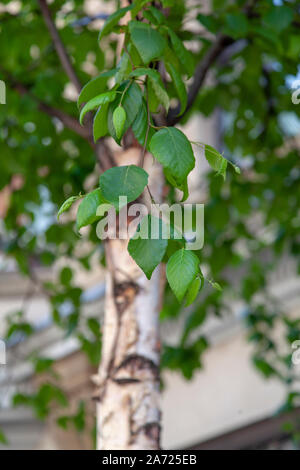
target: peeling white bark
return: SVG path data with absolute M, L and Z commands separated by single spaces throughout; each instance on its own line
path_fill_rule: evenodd
M 108 265 L 105 316 L 103 328 L 103 337 L 102 358 L 99 370 L 99 389 L 96 396 L 99 400 L 97 410 L 98 449 L 108 450 L 121 449 L 159 449 L 160 421 L 159 390 L 159 368 L 160 346 L 158 317 L 160 300 L 160 266 L 156 269 L 149 281 L 127 252 L 128 240 L 111 240 L 106 243 L 107 261 Z M 152 156 L 146 156 L 145 167 L 150 176 L 149 183 L 153 196 L 157 201 L 161 200 L 163 181 L 160 165 L 153 164 Z M 131 149 L 122 153 L 118 159 L 119 165 L 137 164 L 140 153 L 139 149 Z

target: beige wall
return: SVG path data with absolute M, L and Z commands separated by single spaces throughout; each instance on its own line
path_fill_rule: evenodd
M 165 379 L 166 390 L 162 397 L 163 419 L 163 447 L 168 449 L 186 447 L 268 416 L 274 412 L 282 402 L 284 395 L 284 388 L 275 380 L 267 381 L 260 377 L 251 364 L 251 349 L 244 336 L 244 332 L 240 331 L 235 337 L 210 349 L 204 358 L 204 369 L 198 372 L 191 382 L 184 381 L 178 374 L 172 373 L 165 374 Z

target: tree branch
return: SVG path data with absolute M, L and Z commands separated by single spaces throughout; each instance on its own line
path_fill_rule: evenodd
M 91 134 L 89 129 L 80 125 L 79 121 L 75 118 L 66 113 L 43 102 L 38 99 L 35 99 L 38 104 L 38 108 L 46 113 L 50 116 L 58 118 L 66 127 L 73 131 L 78 135 L 91 142 Z
M 86 127 L 82 127 L 77 119 L 61 110 L 53 107 L 42 101 L 34 95 L 31 92 L 26 85 L 16 80 L 1 67 L 2 72 L 4 73 L 6 78 L 9 82 L 11 87 L 12 88 L 22 95 L 27 94 L 31 99 L 37 103 L 38 109 L 48 114 L 49 116 L 58 118 L 64 125 L 66 127 L 73 131 L 77 134 L 90 142 L 91 140 L 91 133 L 90 129 Z
M 93 143 L 92 145 L 95 150 L 98 162 L 102 170 L 105 171 L 110 168 L 114 166 L 116 166 L 116 162 L 114 158 L 113 154 L 109 147 L 105 141 L 105 139 L 101 138 L 96 143 L 96 144 Z
M 68 128 L 86 140 L 87 140 L 95 152 L 97 157 L 98 162 L 102 170 L 104 171 L 116 165 L 113 154 L 103 139 L 99 139 L 95 144 L 92 137 L 92 127 L 90 122 L 89 125 L 81 126 L 77 119 L 61 110 L 53 107 L 42 101 L 33 94 L 31 92 L 26 85 L 19 81 L 18 81 L 0 66 L 0 69 L 11 88 L 15 90 L 22 95 L 26 94 L 34 101 L 38 104 L 38 109 L 52 117 L 56 117 L 62 122 L 64 126 Z
M 80 82 L 76 74 L 72 64 L 70 58 L 60 37 L 51 16 L 51 13 L 47 4 L 46 0 L 38 0 L 41 10 L 43 16 L 58 55 L 62 66 L 70 80 L 75 86 L 79 93 L 82 87 Z

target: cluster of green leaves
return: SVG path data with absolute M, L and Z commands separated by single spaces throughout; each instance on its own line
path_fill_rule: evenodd
M 35 394 L 31 394 L 17 393 L 14 397 L 14 406 L 31 406 L 34 410 L 38 418 L 42 419 L 49 415 L 50 407 L 55 401 L 59 405 L 65 407 L 69 404 L 67 398 L 61 389 L 50 383 L 44 383 L 40 388 Z
M 81 123 L 87 112 L 97 108 L 97 113 L 93 121 L 94 139 L 96 140 L 109 134 L 120 144 L 122 137 L 129 127 L 131 127 L 137 140 L 143 145 L 147 145 L 146 138 L 148 134 L 149 118 L 147 112 L 157 113 L 162 105 L 168 112 L 170 101 L 170 96 L 157 69 L 154 64 L 162 60 L 171 78 L 172 85 L 176 90 L 177 96 L 181 103 L 181 114 L 185 110 L 187 103 L 187 94 L 183 76 L 190 77 L 193 72 L 193 62 L 191 54 L 185 47 L 182 41 L 177 37 L 176 33 L 166 26 L 167 19 L 160 10 L 152 6 L 141 9 L 146 2 L 135 1 L 130 7 L 120 9 L 108 18 L 99 35 L 99 41 L 113 31 L 125 33 L 124 48 L 119 62 L 115 68 L 105 71 L 85 85 L 78 99 L 78 105 L 85 103 L 81 110 L 80 117 Z M 129 10 L 133 19 L 126 25 L 119 26 L 118 24 L 121 19 Z M 114 79 L 114 84 L 107 90 L 107 83 Z M 136 82 L 143 82 L 144 88 L 143 92 Z M 137 14 L 143 15 L 138 22 L 134 19 Z
M 78 432 L 82 432 L 85 428 L 86 422 L 86 418 L 85 403 L 82 401 L 80 401 L 77 411 L 72 415 L 64 415 L 60 416 L 57 420 L 57 423 L 61 428 L 66 429 L 70 426 L 73 426 Z
M 187 103 L 187 94 L 184 79 L 192 75 L 194 66 L 191 54 L 186 48 L 175 32 L 166 26 L 167 19 L 160 10 L 152 6 L 141 9 L 146 2 L 136 1 L 131 6 L 119 10 L 108 18 L 99 35 L 99 41 L 113 31 L 125 33 L 124 47 L 119 62 L 115 68 L 103 72 L 84 86 L 78 98 L 78 107 L 85 103 L 80 112 L 80 121 L 83 122 L 84 117 L 89 110 L 98 109 L 93 121 L 94 140 L 110 135 L 119 143 L 130 126 L 136 138 L 143 145 L 148 146 L 147 138 L 149 133 L 153 133 L 154 127 L 150 120 L 149 111 L 154 114 L 160 112 L 162 107 L 168 112 L 170 101 L 170 87 L 175 89 L 181 104 L 181 114 L 185 111 Z M 183 164 L 184 168 L 177 179 L 173 174 L 178 157 L 168 172 L 180 185 L 193 166 L 191 157 Z M 170 79 L 166 87 L 155 65 L 161 60 L 169 74 Z M 129 10 L 133 19 L 126 25 L 118 25 L 119 21 Z M 163 132 L 164 143 L 173 136 Z M 141 17 L 139 22 L 134 19 L 138 13 Z M 157 145 L 163 138 L 158 136 Z M 168 168 L 167 162 L 162 163 Z
M 191 55 L 174 31 L 166 26 L 167 20 L 162 11 L 144 2 L 136 1 L 128 7 L 120 9 L 107 19 L 99 35 L 99 41 L 113 31 L 123 32 L 125 36 L 123 50 L 117 67 L 103 72 L 84 86 L 78 98 L 78 106 L 81 106 L 80 123 L 83 124 L 86 113 L 96 110 L 93 122 L 94 141 L 109 135 L 120 145 L 127 130 L 131 128 L 133 134 L 144 150 L 148 149 L 163 167 L 166 178 L 170 185 L 183 191 L 183 202 L 188 196 L 187 177 L 195 165 L 195 158 L 191 144 L 183 132 L 174 127 L 158 127 L 153 124 L 157 112 L 168 112 L 170 100 L 169 94 L 157 69 L 157 64 L 162 61 L 170 76 L 169 85 L 174 86 L 181 104 L 180 115 L 185 111 L 187 103 L 187 95 L 184 79 L 192 74 L 193 70 Z M 138 198 L 144 190 L 148 182 L 148 174 L 141 168 L 134 165 L 110 168 L 100 176 L 99 187 L 84 197 L 77 211 L 77 229 L 100 220 L 96 209 L 103 204 L 111 204 L 119 210 L 119 196 L 126 196 L 129 203 Z M 169 257 L 167 265 L 167 279 L 178 300 L 182 301 L 187 293 L 187 305 L 191 304 L 196 298 L 202 284 L 203 276 L 199 267 L 199 257 L 182 246 Z M 146 216 L 142 221 L 135 235 L 129 242 L 128 251 L 149 279 L 157 266 L 167 255 L 168 241 L 163 238 L 163 231 L 160 230 L 158 239 L 151 239 L 151 224 L 164 222 L 155 221 L 155 217 Z M 212 168 L 225 178 L 227 160 L 218 152 L 209 145 L 204 145 L 205 155 Z M 59 211 L 58 215 L 67 210 L 80 196 L 72 196 L 65 201 Z M 119 21 L 129 11 L 132 18 L 126 25 L 119 26 Z M 146 237 L 140 235 L 143 230 L 147 231 Z M 182 235 L 181 245 L 186 243 Z M 139 21 L 134 20 L 139 13 Z M 174 231 L 174 227 L 169 227 L 169 231 Z

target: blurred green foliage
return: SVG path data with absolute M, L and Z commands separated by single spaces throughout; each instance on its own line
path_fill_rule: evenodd
M 223 292 L 215 291 L 206 282 L 196 303 L 186 309 L 181 307 L 168 287 L 160 320 L 175 320 L 185 314 L 185 322 L 179 345 L 164 345 L 161 367 L 179 371 L 189 380 L 202 365 L 202 355 L 209 346 L 200 328 L 209 317 L 226 315 L 230 301 L 242 301 L 249 339 L 254 345 L 253 364 L 265 378 L 276 377 L 287 385 L 287 399 L 283 409 L 291 409 L 299 403 L 291 357 L 291 343 L 300 337 L 300 320 L 291 320 L 279 301 L 271 297 L 267 287 L 268 276 L 290 255 L 299 265 L 300 247 L 299 229 L 300 179 L 299 144 L 295 137 L 300 128 L 300 107 L 291 102 L 291 82 L 297 77 L 300 52 L 300 15 L 297 1 L 274 3 L 268 0 L 254 2 L 250 14 L 245 14 L 245 1 L 212 0 L 210 14 L 204 14 L 200 2 L 192 9 L 187 9 L 184 0 L 164 1 L 164 7 L 172 6 L 167 23 L 193 52 L 192 63 L 197 64 L 202 61 L 220 34 L 226 35 L 227 46 L 212 67 L 214 79 L 204 83 L 193 105 L 181 122 L 185 124 L 196 111 L 207 117 L 217 115 L 220 149 L 228 159 L 242 168 L 239 176 L 230 167 L 225 181 L 211 173 L 206 176 L 207 198 L 205 212 L 205 244 L 199 255 L 206 272 L 221 284 Z M 83 241 L 78 235 L 73 222 L 64 221 L 58 225 L 56 218 L 57 209 L 67 197 L 84 192 L 87 178 L 99 171 L 93 150 L 88 142 L 39 109 L 37 99 L 78 119 L 76 102 L 66 97 L 68 79 L 63 71 L 36 1 L 23 0 L 17 13 L 2 12 L 0 19 L 0 76 L 7 84 L 7 105 L 1 105 L 0 126 L 1 154 L 0 191 L 7 187 L 12 188 L 8 210 L 1 224 L 1 250 L 14 259 L 23 275 L 32 277 L 35 265 L 50 266 L 59 256 L 75 260 L 88 271 L 92 254 L 103 262 L 102 250 L 94 230 L 85 234 L 84 241 L 89 240 L 90 250 L 83 256 L 77 256 Z M 86 17 L 83 0 L 67 2 L 56 0 L 51 5 L 51 11 L 80 81 L 84 84 L 96 73 L 116 66 L 116 34 L 104 38 L 100 48 L 97 44 L 98 30 L 92 21 L 80 27 L 78 21 Z M 100 324 L 96 318 L 87 319 L 87 333 L 78 329 L 81 312 L 81 290 L 75 283 L 71 268 L 67 266 L 62 269 L 57 283 L 41 285 L 50 300 L 54 322 L 66 331 L 66 335 L 75 335 L 92 364 L 97 365 L 101 352 Z M 46 417 L 54 400 L 64 407 L 68 403 L 58 386 L 45 382 L 33 396 L 17 394 L 14 403 L 31 405 L 39 417 Z M 34 331 L 24 319 L 22 311 L 9 318 L 7 338 L 17 333 L 29 336 Z M 78 413 L 70 417 L 63 415 L 58 421 L 65 428 L 71 421 L 80 431 L 84 425 L 84 404 L 79 404 Z M 52 362 L 46 358 L 35 358 L 35 369 L 38 374 L 52 367 Z M 283 331 L 281 340 L 285 341 L 288 354 L 283 353 L 274 332 L 279 323 Z M 72 312 L 66 317 L 61 316 L 61 306 L 68 301 Z M 185 30 L 186 18 L 195 18 L 192 31 Z M 22 175 L 22 184 L 15 188 L 15 175 Z M 21 92 L 16 83 L 22 83 L 28 92 Z M 169 94 L 174 98 L 177 91 L 170 86 Z M 0 442 L 6 439 L 0 432 Z

